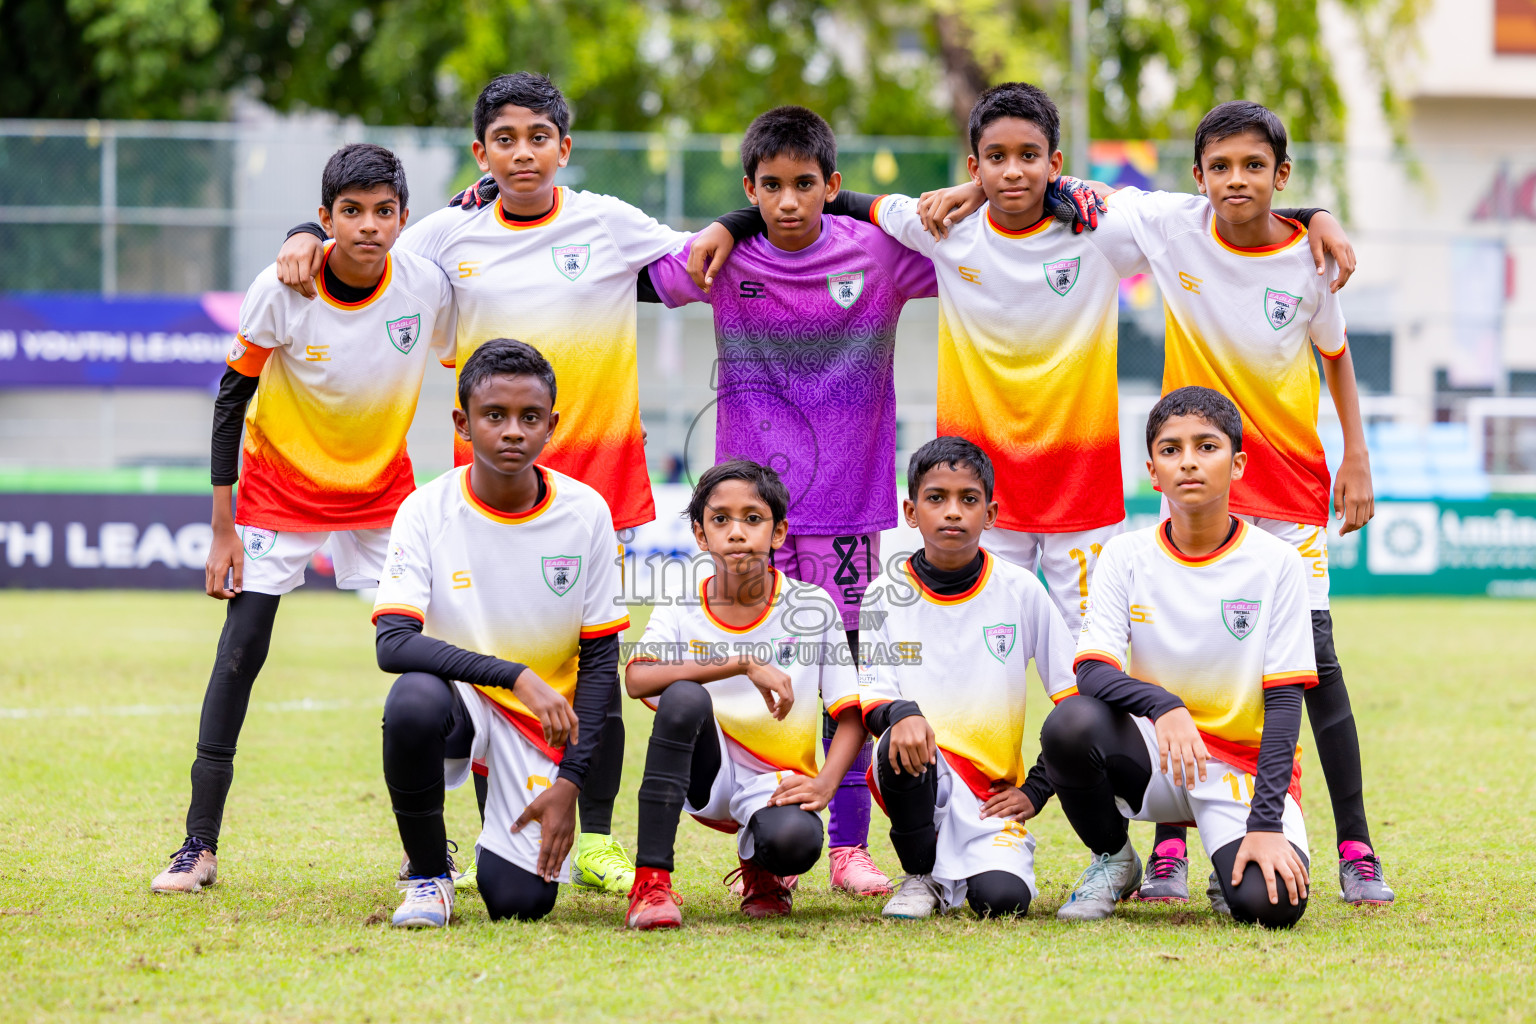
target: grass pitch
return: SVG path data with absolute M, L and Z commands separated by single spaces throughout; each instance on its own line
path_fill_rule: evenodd
M 0 593 L 0 917 L 0 1021 L 90 1019 L 427 1021 L 434 1020 L 1006 1021 L 1011 1020 L 1524 1020 L 1536 1015 L 1536 891 L 1529 859 L 1536 846 L 1531 780 L 1536 763 L 1536 604 L 1479 600 L 1342 600 L 1335 605 L 1337 639 L 1363 737 L 1368 811 L 1399 902 L 1389 911 L 1355 911 L 1337 902 L 1329 806 L 1314 757 L 1303 775 L 1317 889 L 1303 923 L 1292 933 L 1265 933 L 1213 917 L 1202 895 L 1182 910 L 1130 904 L 1111 922 L 1070 928 L 1052 918 L 1081 867 L 1084 854 L 1054 802 L 1034 823 L 1041 893 L 1025 922 L 978 922 L 967 912 L 924 924 L 882 922 L 878 900 L 858 902 L 827 894 L 825 860 L 803 881 L 793 918 L 761 925 L 744 920 L 718 880 L 735 863 L 731 841 L 684 819 L 675 878 L 686 902 L 680 933 L 638 935 L 621 929 L 623 900 L 565 891 L 547 922 L 490 924 L 477 896 L 462 896 L 452 929 L 401 933 L 375 922 L 398 903 L 391 880 L 400 856 L 379 765 L 379 713 L 389 680 L 374 668 L 366 607 L 350 595 L 301 593 L 284 600 L 272 649 L 246 724 L 223 834 L 218 885 L 194 897 L 151 896 L 146 885 L 181 839 L 198 710 L 223 608 L 197 595 Z M 615 832 L 631 845 L 648 720 L 631 704 L 626 770 Z M 449 794 L 449 834 L 468 846 L 479 829 L 471 792 Z M 897 873 L 878 811 L 873 842 L 877 863 Z M 1033 733 L 1049 708 L 1037 691 L 1029 708 Z M 1197 851 L 1190 876 L 1198 894 L 1209 868 Z M 1144 853 L 1151 826 L 1133 826 Z

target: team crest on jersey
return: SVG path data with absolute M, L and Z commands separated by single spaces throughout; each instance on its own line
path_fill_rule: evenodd
M 564 596 L 576 584 L 581 568 L 581 556 L 548 556 L 541 559 L 544 578 L 551 590 L 559 596 Z
M 991 626 L 985 627 L 983 631 L 986 644 L 988 651 L 1001 662 L 1005 662 L 1014 645 L 1016 639 L 1017 629 L 1016 624 L 998 624 Z
M 551 252 L 556 267 L 564 276 L 573 281 L 579 278 L 587 267 L 590 257 L 590 244 L 585 244 L 552 247 Z
M 793 636 L 785 636 L 772 639 L 775 661 L 781 666 L 789 666 L 795 659 L 797 638 Z
M 1044 264 L 1044 271 L 1049 286 L 1059 295 L 1064 296 L 1072 289 L 1078 277 L 1081 261 L 1080 257 Z
M 1235 638 L 1241 641 L 1255 629 L 1260 615 L 1262 601 L 1236 600 L 1223 600 L 1221 604 L 1223 621 L 1226 627 Z
M 274 546 L 277 535 L 277 531 L 252 527 L 242 527 L 242 543 L 246 556 L 253 560 L 261 558 Z
M 846 310 L 856 302 L 861 294 L 864 282 L 864 271 L 855 271 L 827 275 L 829 294 L 837 304 Z
M 1294 320 L 1301 302 L 1301 297 L 1276 289 L 1268 288 L 1265 297 L 1265 309 L 1267 321 L 1274 330 L 1282 329 Z
M 421 331 L 421 316 L 417 314 L 394 319 L 386 322 L 386 329 L 393 345 L 403 354 L 408 354 L 417 342 Z

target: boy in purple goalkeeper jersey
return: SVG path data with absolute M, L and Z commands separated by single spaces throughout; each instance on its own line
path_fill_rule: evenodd
M 660 299 L 673 308 L 696 300 L 712 304 L 717 338 L 717 460 L 744 458 L 775 468 L 790 491 L 788 542 L 775 554 L 776 565 L 789 576 L 826 588 L 840 608 L 852 651 L 858 650 L 859 608 L 866 585 L 880 573 L 879 532 L 896 524 L 894 346 L 898 318 L 907 299 L 937 294 L 933 264 L 872 225 L 822 212 L 839 188 L 835 137 L 824 119 L 803 107 L 785 106 L 763 113 L 750 124 L 741 146 L 747 196 L 762 211 L 767 232 L 741 244 L 705 293 L 687 273 L 687 249 L 650 264 L 649 281 Z M 829 843 L 833 887 L 861 895 L 890 893 L 889 881 L 870 861 L 867 850 L 871 800 L 863 778 L 871 756 L 867 744 L 830 803 Z

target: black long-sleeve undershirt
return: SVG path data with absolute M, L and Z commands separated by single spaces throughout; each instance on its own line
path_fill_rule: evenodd
M 406 615 L 382 615 L 376 625 L 376 655 L 380 668 L 389 673 L 426 672 L 447 680 L 456 680 L 476 685 L 511 689 L 526 665 L 468 651 L 422 633 L 422 622 Z M 583 786 L 618 679 L 619 635 L 580 640 L 576 685 L 572 702 L 579 724 L 577 742 L 566 747 L 558 773 L 579 788 Z
M 1247 825 L 1249 831 L 1281 832 L 1285 797 L 1292 777 L 1296 745 L 1300 732 L 1303 703 L 1303 685 L 1295 684 L 1271 688 L 1264 691 L 1264 721 L 1254 785 Z
M 215 486 L 232 486 L 239 481 L 239 454 L 245 411 L 259 384 L 259 378 L 246 376 L 231 368 L 225 369 L 214 405 L 210 469 L 211 483 Z

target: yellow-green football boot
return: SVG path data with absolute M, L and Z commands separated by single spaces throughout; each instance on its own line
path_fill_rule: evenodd
M 579 888 L 617 894 L 628 894 L 634 880 L 635 868 L 625 848 L 608 834 L 580 833 L 577 838 L 571 870 L 572 883 Z

